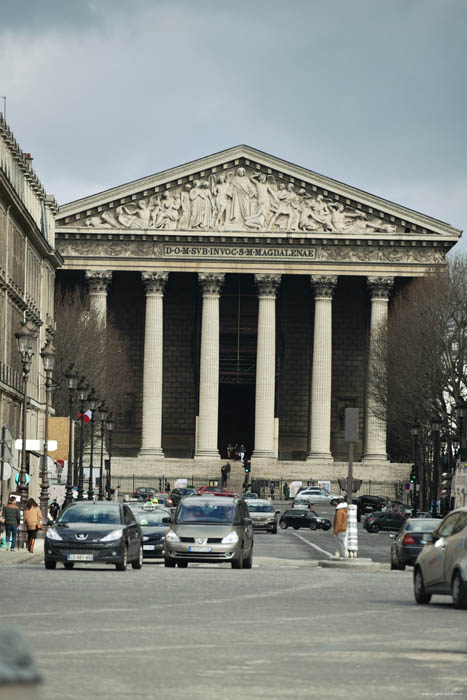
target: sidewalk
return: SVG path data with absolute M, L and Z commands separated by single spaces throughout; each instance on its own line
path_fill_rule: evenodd
M 0 548 L 0 566 L 11 564 L 21 564 L 34 561 L 35 562 L 43 559 L 44 543 L 44 539 L 37 539 L 35 544 L 34 553 L 32 554 L 25 548 L 11 552 L 5 550 L 7 549 Z

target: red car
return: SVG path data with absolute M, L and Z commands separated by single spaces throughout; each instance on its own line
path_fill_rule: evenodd
M 239 496 L 235 493 L 218 486 L 202 486 L 197 490 L 197 495 L 209 494 L 217 496 L 220 496 L 236 498 Z

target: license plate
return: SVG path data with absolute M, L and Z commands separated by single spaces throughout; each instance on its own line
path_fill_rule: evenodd
M 155 550 L 155 545 L 143 545 L 143 550 Z
M 93 561 L 93 555 L 91 554 L 68 554 L 67 556 L 67 560 L 70 561 Z
M 190 546 L 189 549 L 190 552 L 211 552 L 212 550 L 212 548 L 211 547 L 203 546 Z

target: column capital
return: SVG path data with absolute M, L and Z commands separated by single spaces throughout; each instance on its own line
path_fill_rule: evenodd
M 392 288 L 394 283 L 394 277 L 367 277 L 367 283 L 370 293 L 371 299 L 388 299 Z
M 332 298 L 337 282 L 338 278 L 337 276 L 327 275 L 310 275 L 310 279 L 313 290 L 314 290 L 315 298 L 324 298 L 328 299 Z
M 141 277 L 146 290 L 146 294 L 158 294 L 162 295 L 168 278 L 168 272 L 161 271 L 147 272 L 141 272 Z
M 255 274 L 255 281 L 258 291 L 258 297 L 275 297 L 276 293 L 281 281 L 281 275 L 263 274 Z
M 106 293 L 109 285 L 112 279 L 112 271 L 86 270 L 85 273 L 85 278 L 88 284 L 91 293 Z
M 198 273 L 198 279 L 201 286 L 202 290 L 203 297 L 210 296 L 219 296 L 221 288 L 224 282 L 225 275 L 222 273 Z

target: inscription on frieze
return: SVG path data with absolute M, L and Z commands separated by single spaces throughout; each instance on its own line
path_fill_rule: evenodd
M 163 255 L 167 258 L 187 259 L 196 258 L 209 258 L 213 259 L 224 258 L 253 259 L 261 258 L 276 259 L 281 258 L 296 259 L 300 258 L 304 259 L 313 260 L 316 258 L 316 253 L 315 248 L 295 248 L 271 246 L 265 247 L 237 246 L 203 246 L 165 245 Z

